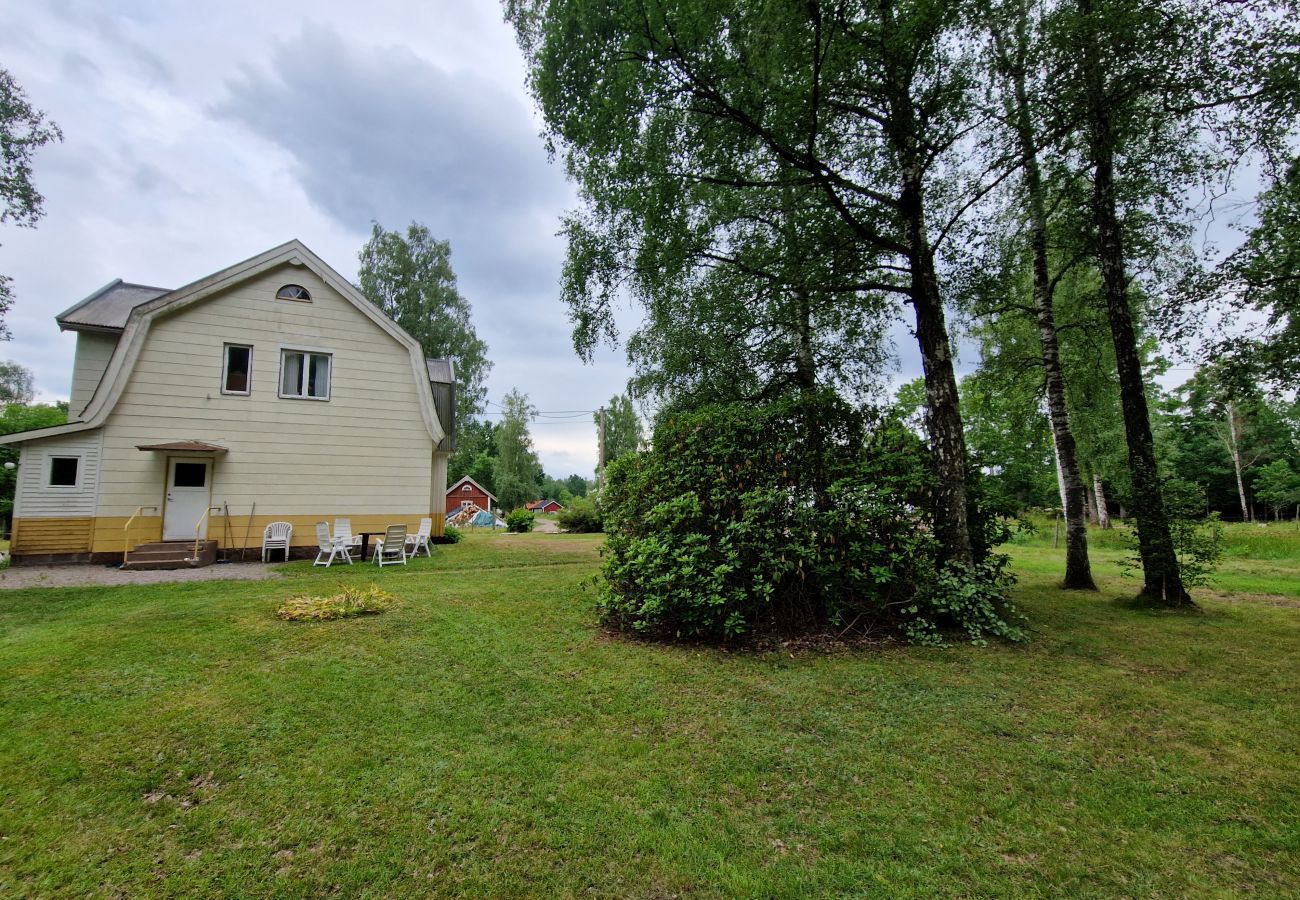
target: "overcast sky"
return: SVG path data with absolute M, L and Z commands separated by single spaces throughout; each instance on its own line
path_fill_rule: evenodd
M 559 166 L 548 162 L 531 101 L 525 92 L 523 62 L 496 0 L 370 0 L 363 4 L 333 0 L 232 0 L 216 5 L 129 0 L 0 0 L 0 62 L 65 131 L 64 143 L 43 149 L 36 160 L 36 185 L 46 195 L 45 217 L 33 231 L 5 226 L 0 234 L 0 271 L 14 278 L 15 304 L 7 319 L 15 339 L 0 354 L 33 369 L 41 399 L 67 398 L 76 337 L 59 333 L 52 316 L 115 278 L 176 288 L 297 236 L 350 280 L 373 220 L 392 230 L 418 219 L 452 244 L 454 268 L 495 367 L 488 380 L 491 403 L 519 386 L 541 411 L 592 410 L 623 390 L 629 373 L 621 351 L 602 351 L 590 367 L 577 360 L 557 288 L 564 247 L 556 236 L 559 215 L 576 202 Z M 565 424 L 542 417 L 531 430 L 544 467 L 551 475 L 592 474 L 596 457 L 595 431 L 588 416 Z M 914 343 L 901 325 L 893 337 L 901 356 L 895 381 L 920 374 Z M 975 363 L 967 349 L 959 372 Z
M 557 287 L 564 246 L 556 236 L 559 215 L 575 201 L 559 166 L 549 164 L 525 85 L 521 55 L 495 1 L 228 2 L 215 6 L 137 1 L 45 0 L 41 3 L 0 1 L 0 62 L 64 131 L 64 143 L 41 150 L 35 162 L 37 187 L 46 197 L 45 216 L 33 231 L 6 226 L 0 236 L 0 271 L 13 277 L 16 302 L 7 319 L 14 338 L 0 353 L 33 369 L 41 399 L 67 398 L 76 336 L 59 333 L 52 316 L 115 278 L 166 287 L 180 286 L 297 236 L 350 280 L 373 220 L 392 230 L 418 219 L 451 243 L 455 270 L 495 366 L 488 382 L 493 402 L 518 385 L 542 411 L 594 409 L 624 388 L 628 372 L 621 352 L 605 352 L 589 367 L 577 359 Z M 591 418 L 581 416 L 572 425 L 536 424 L 532 434 L 548 474 L 592 474 L 597 450 Z

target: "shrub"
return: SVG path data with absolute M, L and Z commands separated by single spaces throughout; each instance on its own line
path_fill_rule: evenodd
M 296 595 L 289 598 L 276 610 L 277 618 L 289 621 L 318 621 L 340 619 L 380 613 L 391 607 L 396 599 L 373 583 L 367 588 L 357 588 L 341 585 L 340 593 L 327 596 Z
M 585 498 L 574 498 L 569 505 L 560 511 L 557 518 L 560 526 L 566 531 L 572 533 L 599 533 L 603 531 L 603 524 L 599 507 L 592 500 Z
M 915 641 L 936 642 L 953 629 L 978 642 L 992 636 L 1017 639 L 1022 636 L 1006 598 L 1005 558 L 988 555 L 987 549 L 1007 536 L 999 511 L 973 510 L 971 531 L 982 560 L 972 569 L 939 566 L 930 510 L 932 475 L 923 443 L 894 418 L 855 409 L 831 395 L 808 401 L 718 405 L 664 417 L 656 427 L 652 450 L 621 459 L 609 467 L 601 502 L 607 539 L 599 604 L 604 621 L 617 628 L 654 637 L 726 640 L 749 634 L 889 629 Z
M 514 533 L 525 533 L 532 530 L 535 520 L 535 514 L 527 509 L 520 508 L 508 513 L 505 518 L 506 526 L 508 531 Z
M 1162 495 L 1182 582 L 1185 587 L 1202 586 L 1208 583 L 1223 554 L 1224 548 L 1223 527 L 1217 512 L 1206 514 L 1206 492 L 1204 486 L 1176 477 L 1168 477 L 1162 483 Z M 1131 555 L 1122 565 L 1125 575 L 1131 575 L 1141 571 L 1141 559 L 1138 553 L 1138 541 L 1136 525 L 1127 529 L 1124 538 Z
M 434 538 L 433 541 L 437 543 L 450 544 L 455 544 L 463 540 L 464 535 L 462 531 L 454 526 L 445 526 L 444 533 L 440 538 Z

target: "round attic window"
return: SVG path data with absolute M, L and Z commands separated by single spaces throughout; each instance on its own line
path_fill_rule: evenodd
M 300 301 L 311 302 L 311 297 L 309 292 L 302 286 L 295 284 L 286 284 L 277 291 L 276 298 L 281 299 Z

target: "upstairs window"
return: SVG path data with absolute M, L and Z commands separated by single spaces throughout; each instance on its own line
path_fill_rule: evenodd
M 291 300 L 303 302 L 311 302 L 311 296 L 307 289 L 298 284 L 286 284 L 279 289 L 276 294 L 277 299 Z
M 471 492 L 473 489 L 471 485 L 467 484 L 461 487 L 462 492 Z
M 332 354 L 305 351 L 282 350 L 280 393 L 281 398 L 329 400 Z
M 247 395 L 251 392 L 251 362 L 252 346 L 227 344 L 224 349 L 225 355 L 223 369 L 222 392 L 226 394 Z
M 73 456 L 52 456 L 50 460 L 48 484 L 55 487 L 78 487 L 79 467 L 79 457 Z

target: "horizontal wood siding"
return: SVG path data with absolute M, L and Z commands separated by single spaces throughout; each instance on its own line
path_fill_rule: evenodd
M 99 511 L 105 517 L 126 517 L 140 504 L 162 504 L 167 454 L 138 451 L 135 445 L 191 439 L 219 443 L 230 449 L 214 458 L 211 503 L 228 504 L 235 519 L 243 522 L 255 502 L 258 521 L 287 520 L 307 526 L 295 541 L 313 543 L 315 518 L 374 516 L 418 524 L 412 505 L 434 496 L 433 445 L 421 416 L 417 383 L 408 350 L 307 269 L 288 265 L 153 323 L 124 392 L 104 428 L 104 463 Z M 286 399 L 278 396 L 282 347 L 322 350 L 333 354 L 329 401 Z M 221 394 L 223 347 L 228 343 L 253 346 L 251 392 L 247 397 Z M 301 284 L 313 294 L 311 303 L 275 299 L 275 292 L 285 283 Z M 209 537 L 220 539 L 220 519 L 209 526 Z
M 85 553 L 91 550 L 94 519 L 89 517 L 53 518 L 17 518 L 13 520 L 11 544 L 11 553 L 16 555 L 41 554 Z
M 102 449 L 101 432 L 97 430 L 27 442 L 21 445 L 18 477 L 15 493 L 14 517 L 68 519 L 94 516 L 96 512 L 96 488 L 100 477 Z M 75 487 L 55 487 L 48 484 L 50 458 L 55 456 L 74 456 L 79 458 L 79 484 Z
M 72 417 L 76 419 L 91 399 L 118 343 L 118 336 L 113 334 L 78 332 L 72 380 L 69 410 Z

